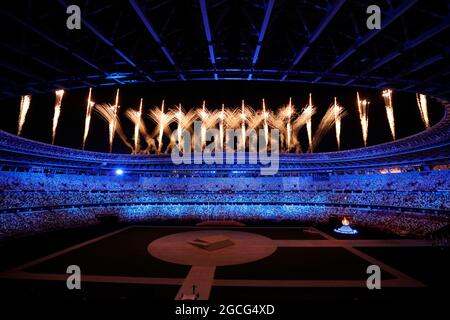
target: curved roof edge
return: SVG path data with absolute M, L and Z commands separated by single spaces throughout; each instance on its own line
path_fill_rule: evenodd
M 450 145 L 450 103 L 445 101 L 441 101 L 445 109 L 445 113 L 442 119 L 436 124 L 430 128 L 410 136 L 389 142 L 372 146 L 335 152 L 311 153 L 289 154 L 280 154 L 280 157 L 283 162 L 329 162 L 358 160 L 382 158 L 391 155 L 406 154 L 426 150 L 443 147 Z M 8 152 L 40 157 L 53 158 L 76 161 L 97 162 L 126 162 L 131 164 L 167 162 L 170 157 L 168 154 L 160 155 L 153 154 L 149 155 L 111 154 L 102 152 L 86 151 L 72 148 L 57 146 L 20 137 L 0 130 L 0 150 Z

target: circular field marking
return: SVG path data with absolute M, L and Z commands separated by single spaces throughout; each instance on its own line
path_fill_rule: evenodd
M 259 260 L 269 256 L 275 252 L 277 247 L 271 239 L 261 235 L 247 232 L 224 230 L 205 230 L 199 231 L 184 232 L 173 234 L 156 239 L 148 245 L 147 250 L 151 255 L 161 260 L 177 264 L 201 266 L 221 266 L 241 264 Z M 233 245 L 215 250 L 209 251 L 189 243 L 199 238 L 223 235 L 233 242 Z

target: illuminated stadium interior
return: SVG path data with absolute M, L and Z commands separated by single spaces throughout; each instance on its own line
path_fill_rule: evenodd
M 450 131 L 449 44 L 450 6 L 447 1 L 374 1 L 382 8 L 382 29 L 367 30 L 365 1 L 181 1 L 75 1 L 81 8 L 81 30 L 67 30 L 66 0 L 59 0 L 45 8 L 29 0 L 1 6 L 0 28 L 15 31 L 1 35 L 0 90 L 2 113 L 0 120 L 0 281 L 3 297 L 11 299 L 65 299 L 69 300 L 124 299 L 238 301 L 408 301 L 437 301 L 448 277 L 450 190 Z M 368 267 L 375 265 L 381 269 L 381 294 L 375 297 L 367 286 Z M 82 279 L 82 290 L 68 290 L 65 285 L 69 265 L 80 266 Z M 213 145 L 213 163 L 206 161 L 206 153 Z M 180 164 L 174 160 L 174 153 L 186 161 Z M 194 151 L 204 155 L 198 163 Z M 259 135 L 252 141 L 252 131 Z

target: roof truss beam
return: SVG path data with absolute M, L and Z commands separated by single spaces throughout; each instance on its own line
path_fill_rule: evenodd
M 208 44 L 209 58 L 214 70 L 216 69 L 216 65 L 215 58 L 214 49 L 213 45 L 211 31 L 208 16 L 206 1 L 204 0 L 199 0 L 200 7 L 201 11 L 203 24 L 206 38 Z M 214 78 L 218 80 L 218 76 L 216 72 L 214 72 Z
M 252 70 L 257 62 L 261 48 L 270 19 L 270 18 L 273 8 L 275 0 L 269 0 L 269 2 L 267 5 L 262 25 L 259 33 L 257 45 L 254 51 L 254 52 L 252 60 Z M 252 73 L 250 73 L 248 77 L 248 81 L 252 79 Z
M 180 71 L 179 70 L 173 58 L 161 40 L 159 36 L 152 26 L 144 13 L 141 8 L 136 2 L 135 0 L 129 0 L 129 2 L 132 7 L 154 40 L 159 46 L 164 55 L 171 65 L 178 71 Z M 180 72 L 179 72 L 179 76 L 182 80 L 186 80 L 185 79 L 184 75 Z
M 330 7 L 326 15 L 323 19 L 318 26 L 310 36 L 307 43 L 303 47 L 297 54 L 289 68 L 290 71 L 297 65 L 307 52 L 312 44 L 316 41 L 323 31 L 328 25 L 332 20 L 342 6 L 345 2 L 345 0 L 337 0 L 334 5 Z M 280 81 L 284 81 L 287 78 L 288 74 L 284 74 Z
M 328 72 L 333 70 L 343 62 L 349 58 L 355 51 L 368 42 L 377 35 L 385 28 L 397 19 L 415 4 L 419 0 L 406 0 L 400 5 L 395 9 L 391 10 L 383 20 L 382 18 L 382 27 L 379 29 L 374 29 L 370 31 L 361 37 L 356 40 L 352 47 L 346 50 L 343 54 L 339 55 L 335 61 L 332 66 L 327 69 Z M 316 83 L 322 78 L 318 77 L 315 81 Z

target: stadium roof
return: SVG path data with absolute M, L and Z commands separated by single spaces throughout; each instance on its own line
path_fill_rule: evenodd
M 133 83 L 202 80 L 248 80 L 311 83 L 376 88 L 390 88 L 450 98 L 450 6 L 448 1 L 391 0 L 382 1 L 330 0 L 311 1 L 251 0 L 146 1 L 142 0 L 115 1 L 103 0 L 68 1 L 58 0 L 51 5 L 30 1 L 12 1 L 2 4 L 0 26 L 3 31 L 0 43 L 0 98 L 28 93 L 48 92 L 57 88 L 68 89 Z M 82 22 L 81 30 L 70 30 L 66 27 L 67 7 L 72 4 L 80 5 Z M 370 3 L 381 6 L 381 30 L 366 28 L 367 7 Z

